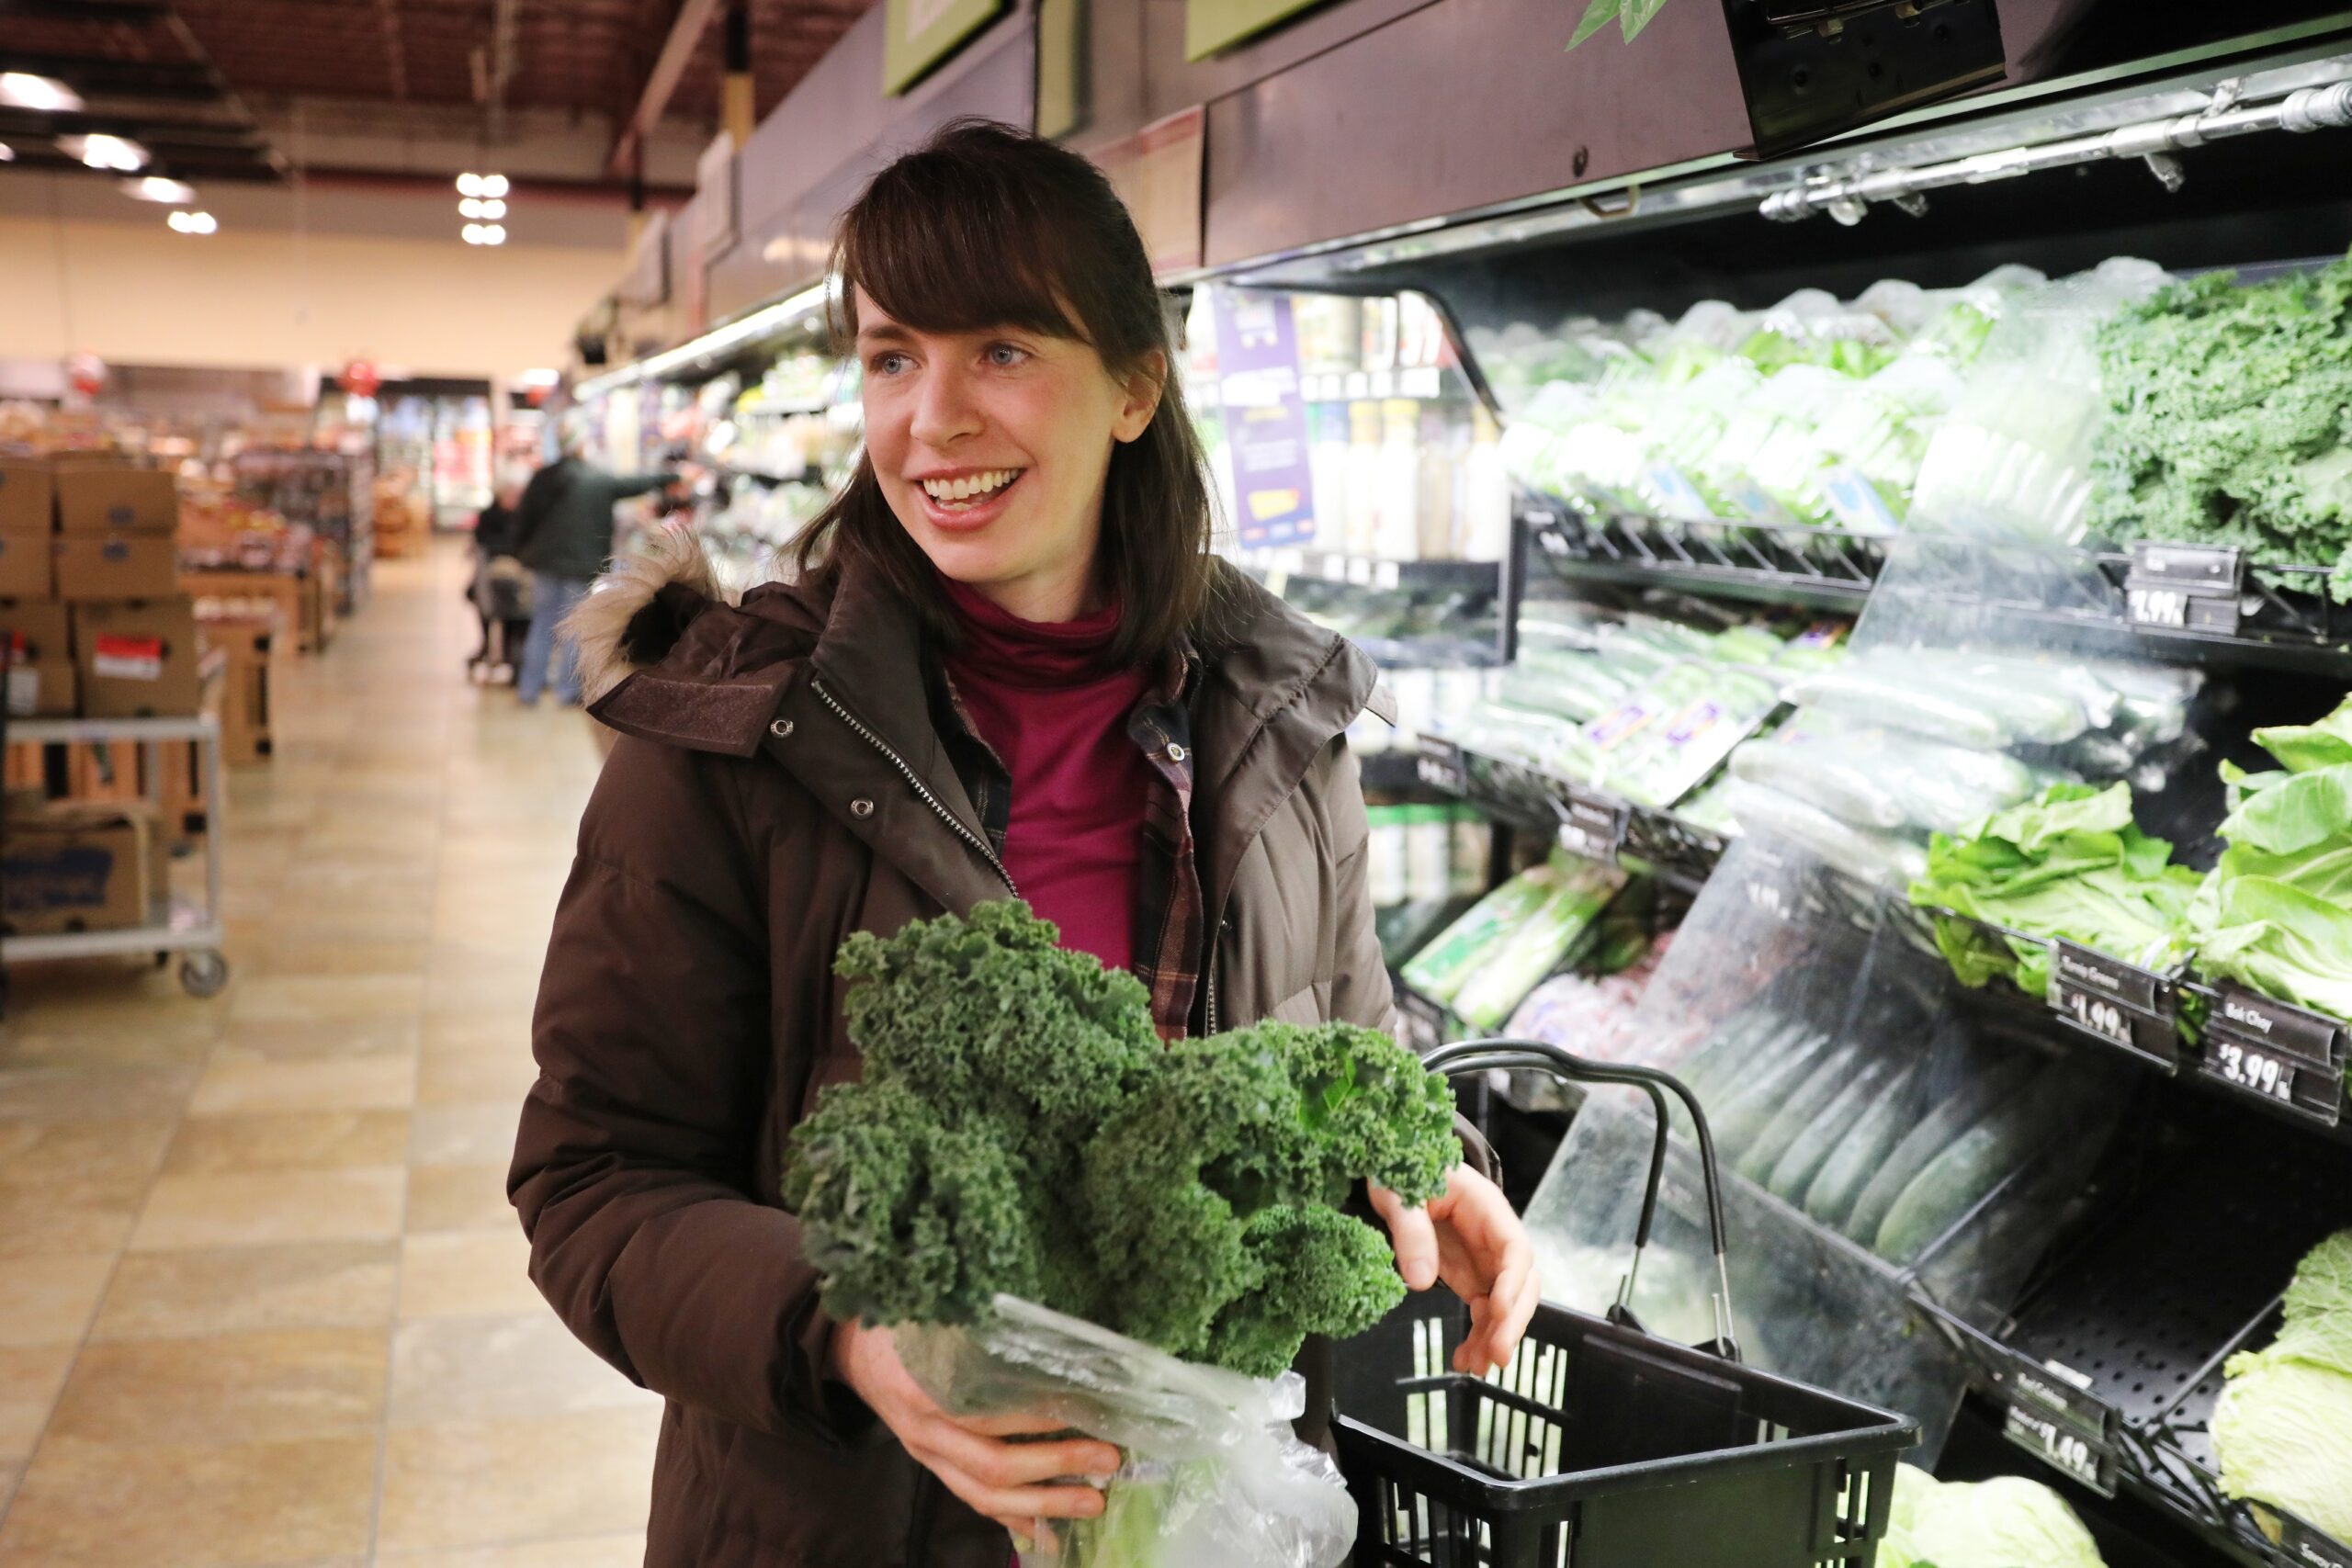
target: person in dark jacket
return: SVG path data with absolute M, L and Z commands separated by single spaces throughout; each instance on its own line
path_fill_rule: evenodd
M 568 422 L 562 428 L 560 457 L 534 474 L 516 506 L 514 553 L 533 574 L 532 617 L 517 682 L 517 696 L 524 705 L 534 705 L 552 677 L 560 702 L 576 706 L 581 696 L 575 653 L 568 645 L 559 649 L 557 632 L 563 618 L 587 592 L 612 556 L 615 505 L 620 501 L 676 483 L 683 476 L 676 470 L 626 476 L 605 473 L 588 463 L 582 454 L 585 427 Z
M 492 502 L 478 513 L 474 530 L 475 551 L 474 572 L 466 594 L 481 619 L 481 646 L 467 662 L 475 680 L 501 683 L 514 680 L 514 663 L 528 637 L 530 580 L 514 556 L 519 524 L 518 504 L 527 480 L 518 472 L 501 472 Z
M 1122 1456 L 1049 1420 L 958 1418 L 932 1401 L 900 1363 L 888 1325 L 831 1317 L 781 1179 L 789 1137 L 824 1088 L 859 1076 L 834 958 L 844 937 L 1018 895 L 1059 923 L 1062 945 L 1132 969 L 1163 1038 L 1204 1037 L 1262 1020 L 1391 1028 L 1395 1013 L 1368 892 L 1369 824 L 1347 730 L 1368 708 L 1393 721 L 1370 659 L 1209 553 L 1210 497 L 1146 251 L 1115 193 L 1083 157 L 1008 127 L 964 122 L 880 174 L 844 220 L 836 264 L 864 375 L 865 450 L 853 477 L 795 547 L 797 570 L 729 603 L 690 534 L 662 535 L 616 570 L 573 619 L 594 716 L 619 734 L 582 822 L 578 855 L 556 914 L 532 1029 L 540 1076 L 523 1106 L 507 1187 L 530 1243 L 530 1277 L 577 1337 L 622 1373 L 665 1396 L 646 1548 L 647 1568 L 1006 1568 L 1010 1541 L 1102 1510 L 1089 1478 L 1114 1474 Z M 1446 1284 L 1470 1309 L 1453 1365 L 1470 1375 L 1510 1361 L 1537 1303 L 1531 1247 L 1472 1131 L 1461 1164 L 1424 1209 L 1372 1191 L 1408 1288 Z M 1309 1427 L 1328 1424 L 1329 1350 L 1309 1347 Z

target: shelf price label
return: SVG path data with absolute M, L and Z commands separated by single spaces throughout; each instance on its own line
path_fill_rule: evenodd
M 2261 1098 L 2294 1114 L 2333 1127 L 2341 1121 L 2344 1099 L 2345 1026 L 2332 1018 L 2255 994 L 2226 981 L 2219 988 L 2219 1000 L 2209 1015 L 2200 1072 L 2232 1089 Z
M 1449 742 L 1424 735 L 1420 739 L 1415 774 L 1422 784 L 1437 792 L 1455 795 L 1468 794 L 1469 781 L 1462 751 Z
M 2134 545 L 2125 585 L 2127 620 L 2134 627 L 2234 635 L 2238 628 L 2244 576 L 2244 559 L 2236 547 L 2199 547 L 2145 542 Z
M 1560 818 L 1558 842 L 1573 855 L 1614 864 L 1625 838 L 1629 811 L 1623 803 L 1595 795 L 1575 786 L 1567 786 L 1556 807 Z
M 2177 1067 L 2181 1055 L 2171 987 L 2159 975 L 2093 950 L 2063 940 L 2051 942 L 2051 979 L 2047 1001 L 2064 1021 L 2098 1039 L 2148 1059 L 2170 1072 Z
M 2281 1529 L 2278 1543 L 2279 1562 L 2302 1568 L 2352 1568 L 2352 1544 L 2339 1541 L 2290 1515 L 2278 1515 Z
M 2120 1468 L 2116 1441 L 2121 1421 L 2113 1407 L 2098 1399 L 2070 1372 L 2018 1356 L 2000 1375 L 2007 1396 L 2004 1434 L 2009 1440 L 2107 1497 L 2115 1496 Z

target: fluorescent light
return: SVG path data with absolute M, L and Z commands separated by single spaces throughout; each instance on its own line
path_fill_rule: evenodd
M 197 193 L 191 186 L 184 182 L 155 175 L 148 175 L 122 181 L 120 186 L 124 194 L 134 199 L 173 205 L 186 205 L 195 201 Z
M 82 97 L 63 83 L 53 78 L 28 73 L 0 71 L 0 105 L 43 112 L 78 112 L 85 107 Z
M 136 172 L 150 161 L 148 151 L 136 141 L 105 133 L 61 137 L 57 144 L 69 154 L 94 169 Z
M 501 174 L 491 174 L 481 177 L 479 195 L 494 198 L 506 197 L 510 188 L 507 177 Z
M 487 216 L 484 210 L 485 203 L 479 198 L 469 197 L 459 199 L 458 209 L 462 217 L 471 220 L 478 220 Z
M 514 378 L 515 385 L 523 387 L 541 387 L 551 388 L 557 385 L 560 378 L 559 372 L 551 368 L 534 368 L 522 371 Z
M 480 197 L 482 193 L 482 180 L 480 175 L 469 171 L 457 175 L 456 186 L 460 195 L 466 197 Z
M 209 212 L 175 210 L 167 214 L 167 225 L 177 232 L 194 235 L 209 235 L 218 231 L 218 220 Z
M 480 245 L 485 243 L 483 236 L 485 228 L 481 224 L 471 222 L 465 224 L 461 231 L 461 237 L 464 243 L 469 245 Z
M 822 282 L 780 301 L 758 309 L 684 344 L 575 386 L 574 398 L 586 399 L 637 380 L 657 377 L 685 365 L 729 352 L 792 325 L 822 321 L 821 310 L 832 284 Z M 807 318 L 796 324 L 795 317 Z
M 494 246 L 503 244 L 506 238 L 506 231 L 503 225 L 493 223 L 483 226 L 481 243 L 486 245 Z
M 507 213 L 507 205 L 503 200 L 492 198 L 483 200 L 479 204 L 481 209 L 479 216 L 486 220 L 495 220 L 503 219 Z
M 0 163 L 6 163 L 15 161 L 17 155 L 13 148 L 5 142 L 0 142 Z

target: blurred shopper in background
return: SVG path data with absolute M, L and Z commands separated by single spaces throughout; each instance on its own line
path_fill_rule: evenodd
M 620 501 L 672 485 L 686 476 L 676 470 L 626 476 L 608 474 L 588 463 L 583 454 L 587 433 L 584 423 L 568 420 L 561 427 L 560 457 L 533 475 L 517 502 L 514 555 L 532 575 L 531 621 L 517 682 L 517 697 L 526 705 L 534 705 L 552 677 L 559 702 L 576 706 L 581 699 L 575 653 L 569 646 L 558 649 L 556 633 L 564 615 L 583 597 L 613 555 L 615 505 Z
M 476 554 L 469 596 L 481 620 L 481 645 L 468 665 L 476 682 L 503 684 L 515 680 L 515 663 L 526 643 L 532 617 L 532 579 L 514 553 L 520 534 L 519 504 L 531 472 L 516 465 L 502 468 L 492 502 L 478 513 L 474 531 Z

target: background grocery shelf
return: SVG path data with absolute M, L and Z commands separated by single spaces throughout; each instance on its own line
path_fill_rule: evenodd
M 1558 779 L 1521 763 L 1473 752 L 1441 738 L 1423 736 L 1415 757 L 1415 780 L 1423 787 L 1469 801 L 1515 825 L 1555 834 L 1569 851 L 1600 861 L 1636 860 L 1670 886 L 1690 892 L 1704 881 L 1724 851 L 1724 837 L 1663 811 L 1630 803 L 1605 791 Z
M 1302 579 L 1385 592 L 1449 588 L 1496 592 L 1501 588 L 1501 563 L 1456 559 L 1396 560 L 1357 555 L 1279 547 L 1241 552 L 1237 560 L 1278 595 L 1290 581 Z
M 1691 521 L 1622 513 L 1580 513 L 1555 501 L 1523 500 L 1520 511 L 1532 570 L 1539 564 L 1559 574 L 1856 613 L 1866 601 L 1884 563 L 1887 538 L 1835 528 L 1713 520 Z

